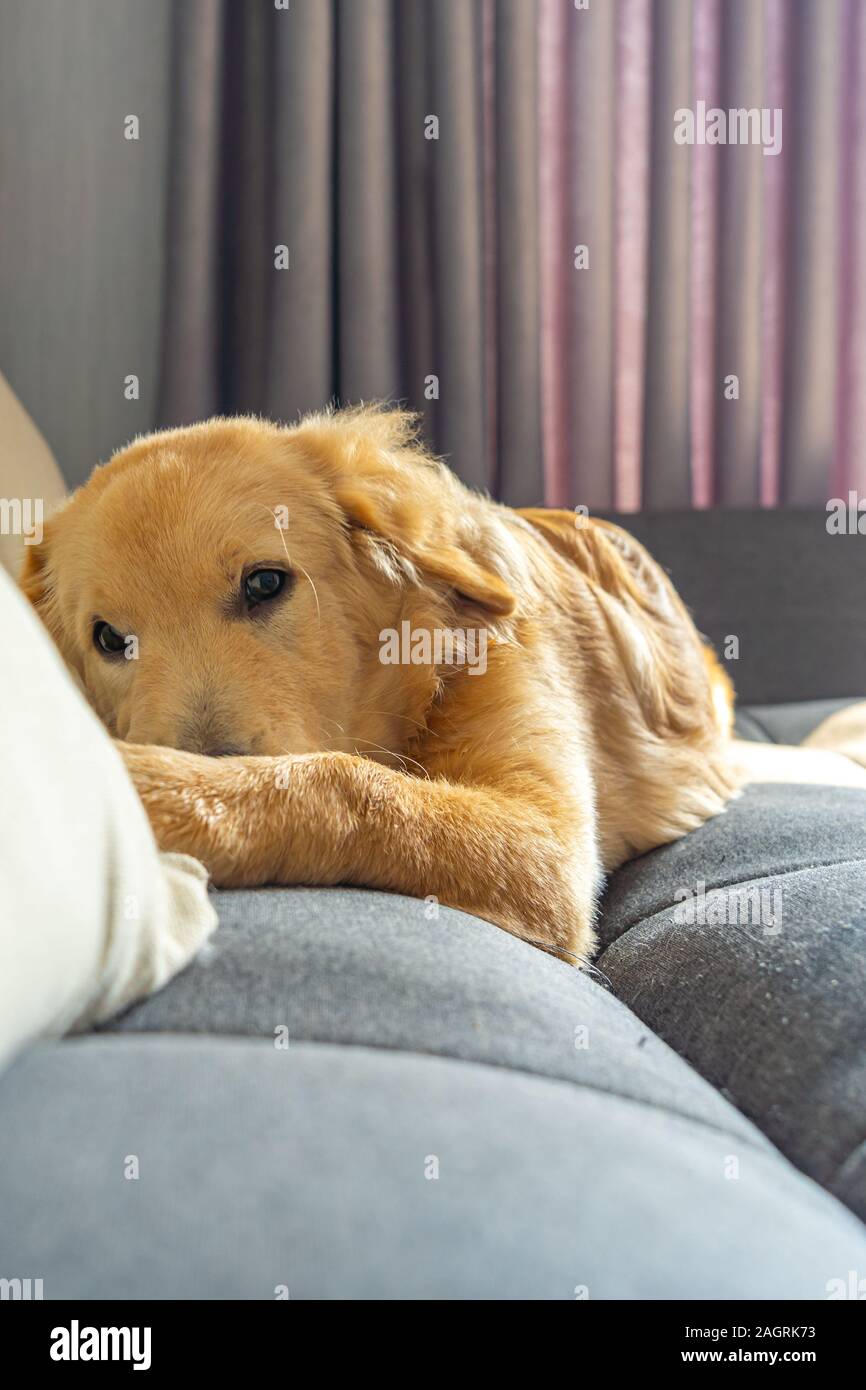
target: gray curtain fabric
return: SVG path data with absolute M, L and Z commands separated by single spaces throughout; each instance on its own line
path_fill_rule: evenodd
M 497 8 L 470 0 L 336 0 L 297 0 L 286 13 L 264 5 L 185 0 L 174 8 L 174 114 L 159 422 L 184 423 L 216 411 L 259 411 L 286 421 L 328 402 L 379 398 L 407 401 L 424 415 L 427 433 L 467 481 L 530 502 L 542 493 L 539 415 L 536 108 L 537 66 L 534 7 L 523 0 L 506 0 Z M 275 267 L 278 246 L 287 248 L 288 269 Z
M 591 6 L 570 33 L 571 52 L 565 51 L 573 75 L 570 87 L 564 83 L 564 124 L 569 131 L 573 155 L 563 171 L 569 192 L 566 233 L 573 233 L 565 242 L 589 248 L 591 273 L 573 272 L 562 292 L 571 297 L 571 320 L 560 348 L 569 375 L 565 395 L 571 401 L 567 437 L 580 440 L 580 448 L 571 454 L 575 502 L 600 508 L 614 506 L 615 500 L 611 462 L 614 454 L 615 370 L 614 266 L 615 183 L 611 173 L 615 167 L 616 119 L 616 39 L 614 6 Z
M 644 459 L 665 459 L 664 469 L 643 468 L 643 497 L 647 506 L 660 509 L 681 506 L 690 495 L 689 376 L 690 352 L 690 171 L 687 162 L 672 157 L 671 112 L 691 105 L 693 24 L 691 0 L 658 0 L 655 17 L 655 69 L 650 116 L 650 162 L 653 191 L 653 209 L 648 238 L 647 361 L 644 412 Z
M 69 484 L 84 480 L 94 465 L 135 434 L 152 428 L 159 416 L 158 393 L 165 256 L 168 126 L 172 98 L 169 79 L 170 0 L 0 0 L 0 368 L 52 447 Z M 124 118 L 132 113 L 140 119 L 139 140 L 124 139 Z M 125 377 L 138 377 L 138 396 L 126 394 Z
M 790 138 L 799 155 L 791 169 L 787 209 L 789 252 L 787 259 L 785 293 L 790 312 L 785 338 L 783 456 L 785 464 L 785 498 L 795 504 L 809 503 L 826 454 L 826 440 L 833 437 L 838 340 L 837 321 L 840 296 L 854 287 L 837 283 L 836 272 L 840 227 L 838 196 L 841 142 L 856 138 L 856 132 L 840 128 L 839 105 L 843 6 L 818 0 L 795 0 L 799 22 L 788 34 L 791 100 L 785 113 L 791 125 Z M 866 127 L 862 128 L 856 156 L 866 162 Z M 860 458 L 859 485 L 866 485 L 866 459 Z M 866 51 L 866 28 L 861 27 L 855 40 Z M 862 248 L 866 252 L 866 218 L 860 228 Z M 856 0 L 862 26 L 866 13 L 863 0 Z M 856 388 L 862 394 L 866 384 L 861 377 Z
M 531 505 L 540 494 L 541 392 L 539 345 L 539 220 L 535 150 L 537 139 L 538 79 L 537 25 L 534 6 L 519 0 L 506 0 L 498 6 L 495 55 L 495 125 L 496 194 L 495 215 L 496 317 L 490 328 L 496 357 L 495 432 L 490 442 L 496 461 L 496 491 L 516 505 Z

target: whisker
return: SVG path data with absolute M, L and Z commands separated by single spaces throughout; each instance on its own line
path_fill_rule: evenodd
M 406 754 L 401 754 L 362 736 L 350 735 L 339 722 L 330 717 L 325 717 L 325 722 L 333 724 L 343 735 L 347 739 L 357 744 L 364 743 L 396 760 L 402 764 L 408 762 L 413 764 L 420 769 L 429 781 L 429 773 L 422 763 Z M 364 756 L 356 747 L 355 752 L 360 756 Z
M 401 754 L 362 737 L 347 735 L 354 743 L 362 742 L 379 751 L 397 760 L 400 764 L 411 763 L 417 767 L 429 781 L 429 771 L 417 760 L 412 758 L 407 754 Z M 360 756 L 364 756 L 356 747 L 356 752 Z
M 290 565 L 294 565 L 298 568 L 308 581 L 312 589 L 316 603 L 317 609 L 317 622 L 321 625 L 321 613 L 319 599 L 315 584 L 307 571 L 298 562 L 289 560 Z
M 314 595 L 317 609 L 317 622 L 321 625 L 321 612 L 319 598 L 316 587 L 310 575 L 300 563 L 291 559 L 286 542 L 283 527 L 277 522 L 276 510 L 269 508 L 266 504 L 260 503 L 261 507 L 271 515 L 275 523 L 275 527 L 279 534 L 289 568 L 297 568 L 302 573 L 309 583 Z
M 408 722 L 425 731 L 430 732 L 426 723 L 413 719 L 408 716 L 403 715 L 390 711 L 371 709 L 368 706 L 364 705 L 359 708 L 360 713 L 389 718 L 399 719 Z

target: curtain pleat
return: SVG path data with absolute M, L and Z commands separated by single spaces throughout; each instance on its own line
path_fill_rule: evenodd
M 498 415 L 499 381 L 498 295 L 499 231 L 497 220 L 497 160 L 498 152 L 496 72 L 496 0 L 480 0 L 480 31 L 481 65 L 480 100 L 482 183 L 483 323 L 484 421 L 485 472 L 486 486 L 490 490 L 498 485 L 499 420 Z
M 616 247 L 614 500 L 618 510 L 637 510 L 641 503 L 642 420 L 645 390 L 648 240 L 649 236 L 650 85 L 653 39 L 651 0 L 621 0 L 617 8 L 617 117 L 621 127 L 616 165 Z
M 257 410 L 288 421 L 331 400 L 395 399 L 421 412 L 428 439 L 465 480 L 515 504 L 635 508 L 812 504 L 866 482 L 866 3 L 862 0 L 605 0 L 580 10 L 572 0 L 295 0 L 288 10 L 214 0 L 176 0 L 173 41 L 172 108 L 160 423 L 177 423 L 219 411 Z M 759 143 L 680 143 L 674 139 L 675 112 L 783 110 L 781 153 L 767 153 Z M 288 248 L 288 269 L 274 263 L 278 247 Z
M 764 223 L 762 245 L 761 344 L 762 398 L 761 404 L 760 499 L 763 506 L 777 506 L 781 495 L 783 392 L 784 388 L 785 296 L 785 268 L 788 256 L 787 219 L 788 159 L 785 151 L 783 123 L 783 148 L 780 154 L 768 157 L 763 172 L 764 202 Z M 789 38 L 786 20 L 786 0 L 765 0 L 765 59 L 766 105 L 771 111 L 788 110 L 789 80 Z
M 537 22 L 534 7 L 523 0 L 500 0 L 489 8 L 494 21 L 495 168 L 494 177 L 496 227 L 494 339 L 488 349 L 496 351 L 496 429 L 493 433 L 496 468 L 492 475 L 498 493 L 515 505 L 532 505 L 543 493 L 541 444 L 538 257 L 539 251 L 537 182 L 538 80 Z
M 761 292 L 764 165 L 775 156 L 765 156 L 759 144 L 735 145 L 718 146 L 718 265 L 714 388 L 715 408 L 714 501 L 727 506 L 755 506 L 760 502 L 761 388 Z M 767 104 L 763 45 L 764 17 L 762 0 L 726 0 L 721 12 L 719 104 L 723 110 L 760 109 Z
M 258 228 L 268 260 L 265 284 L 268 298 L 267 365 L 264 408 L 269 415 L 291 421 L 302 411 L 323 407 L 338 389 L 335 343 L 335 232 L 334 215 L 336 182 L 334 120 L 335 69 L 334 52 L 335 29 L 331 4 L 298 4 L 269 18 L 269 90 L 248 93 L 248 100 L 267 106 L 271 113 L 270 222 L 266 228 Z M 289 248 L 289 270 L 277 270 L 274 266 L 275 246 Z M 235 350 L 243 353 L 249 345 L 241 341 Z
M 427 119 L 435 114 L 431 104 L 427 0 L 394 0 L 395 27 L 399 54 L 396 69 L 397 128 L 403 133 L 397 143 L 399 241 L 398 282 L 398 311 L 402 349 L 402 377 L 400 395 L 422 414 L 426 436 L 432 442 L 438 438 L 438 384 L 432 380 L 437 374 L 435 346 L 432 211 L 432 174 L 438 143 L 424 132 L 434 133 Z
M 361 6 L 354 0 L 338 0 L 336 24 L 337 76 L 336 222 L 338 271 L 337 318 L 339 323 L 337 393 L 342 400 L 367 400 L 400 396 L 399 341 L 397 315 L 397 280 L 393 270 L 397 262 L 396 184 L 394 162 L 389 156 L 395 130 L 393 26 L 390 0 L 368 0 Z M 422 132 L 407 132 L 407 137 L 420 139 Z
M 715 426 L 717 403 L 717 378 L 715 322 L 718 287 L 717 267 L 719 174 L 718 147 L 698 143 L 688 149 L 691 183 L 690 344 L 690 420 L 692 499 L 695 507 L 707 507 L 713 503 L 715 484 Z M 718 105 L 720 88 L 721 0 L 694 0 L 694 109 L 701 100 L 711 109 Z M 663 466 L 656 458 L 649 463 L 650 469 Z
M 221 113 L 223 158 L 220 193 L 232 215 L 222 215 L 223 233 L 221 283 L 225 297 L 220 348 L 220 408 L 228 412 L 267 409 L 266 386 L 268 367 L 268 322 L 273 254 L 266 231 L 271 224 L 271 124 L 272 114 L 268 100 L 269 55 L 267 11 L 256 5 L 247 14 L 234 5 L 226 6 L 225 51 L 234 58 L 226 67 L 224 98 Z M 255 93 L 257 99 L 249 101 L 249 93 Z M 234 345 L 244 343 L 240 353 Z
M 617 143 L 615 6 L 604 4 L 576 14 L 568 29 L 567 57 L 572 77 L 565 125 L 569 151 L 562 157 L 568 180 L 568 223 L 563 239 L 565 307 L 568 335 L 562 358 L 568 369 L 567 409 L 563 427 L 567 438 L 568 502 L 593 509 L 610 509 L 615 505 L 614 480 L 611 465 L 614 450 L 615 384 L 614 296 L 615 292 L 615 170 Z M 574 266 L 575 247 L 587 247 L 588 265 L 580 270 Z
M 539 115 L 538 120 L 538 184 L 540 255 L 539 259 L 541 403 L 544 496 L 551 506 L 568 506 L 570 499 L 570 455 L 569 403 L 572 381 L 572 344 L 569 328 L 572 262 L 569 252 L 568 147 L 566 138 L 569 101 L 570 17 L 560 0 L 538 0 Z
M 175 7 L 172 40 L 173 113 L 171 122 L 166 265 L 159 416 L 161 425 L 189 423 L 221 410 L 219 349 L 221 334 L 219 317 L 221 229 L 220 184 L 222 126 L 221 121 L 223 73 L 223 7 L 219 0 L 189 0 Z
M 689 166 L 672 138 L 672 112 L 692 105 L 692 0 L 655 0 L 653 19 L 655 40 L 651 118 L 650 213 L 649 258 L 647 289 L 646 356 L 642 460 L 642 504 L 650 508 L 687 508 L 691 502 L 689 415 L 689 325 L 690 203 Z
M 852 488 L 866 492 L 866 153 L 866 4 L 861 0 L 846 0 L 843 13 L 841 42 L 844 66 L 840 100 L 839 241 L 838 343 L 836 405 L 836 453 L 832 492 L 837 496 Z
M 480 83 L 481 37 L 478 6 L 461 0 L 438 0 L 428 10 L 432 112 L 439 118 L 439 137 L 431 157 L 433 244 L 435 373 L 440 379 L 436 445 L 462 477 L 479 488 L 488 486 L 485 440 L 484 294 Z
M 787 208 L 789 240 L 785 290 L 788 309 L 785 338 L 782 463 L 784 500 L 790 505 L 805 505 L 816 500 L 816 479 L 820 478 L 825 493 L 834 433 L 837 298 L 835 284 L 837 232 L 838 129 L 837 110 L 840 70 L 840 5 L 822 0 L 788 0 L 787 17 L 792 26 L 790 54 L 792 99 L 787 107 L 788 137 L 792 150 Z

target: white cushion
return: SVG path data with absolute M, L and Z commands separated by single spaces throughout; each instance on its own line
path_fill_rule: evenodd
M 102 1020 L 161 986 L 188 962 L 217 924 L 202 865 L 186 856 L 159 854 L 144 812 L 113 743 L 68 674 L 57 651 L 28 602 L 0 570 L 0 1059 L 31 1038 L 81 1028 Z
M 0 500 L 19 509 L 26 501 L 32 525 L 36 503 L 43 519 L 65 495 L 66 490 L 60 471 L 48 445 L 4 378 L 0 373 Z M 0 565 L 16 578 L 20 569 L 24 551 L 25 540 L 21 530 L 8 524 L 13 513 L 5 506 L 0 516 Z

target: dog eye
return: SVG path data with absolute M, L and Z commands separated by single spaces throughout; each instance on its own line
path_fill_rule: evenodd
M 285 573 L 279 570 L 263 568 L 250 573 L 244 581 L 244 597 L 249 609 L 278 596 L 284 589 L 287 577 Z
M 126 645 L 126 637 L 105 621 L 99 621 L 94 624 L 93 631 L 93 637 L 94 645 L 104 654 L 112 656 L 124 653 Z

